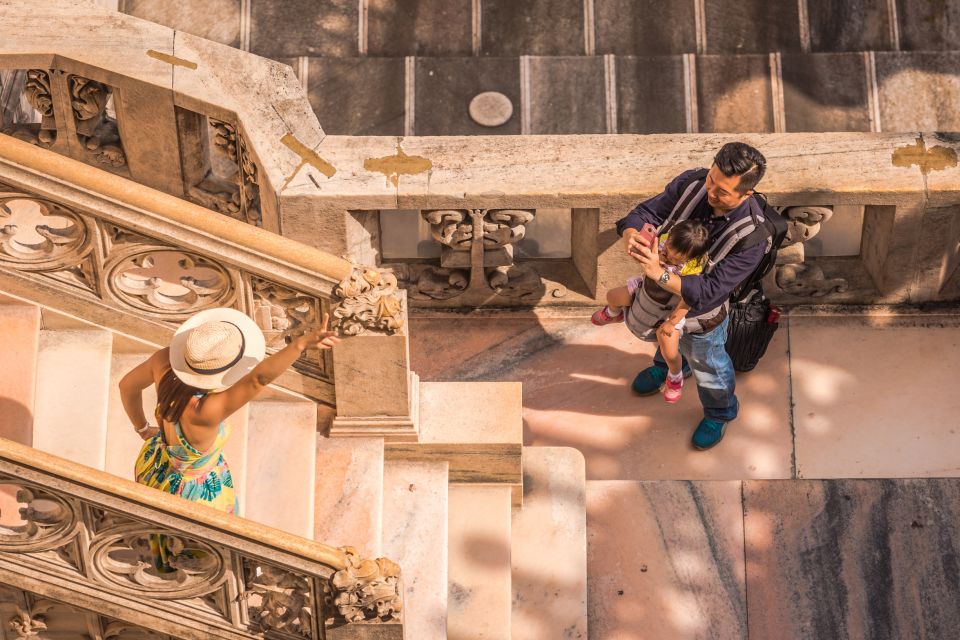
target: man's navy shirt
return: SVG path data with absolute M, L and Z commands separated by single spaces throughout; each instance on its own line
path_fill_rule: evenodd
M 690 308 L 689 317 L 695 317 L 720 307 L 735 288 L 749 276 L 760 262 L 765 252 L 765 245 L 761 243 L 744 250 L 730 253 L 716 265 L 709 274 L 686 275 L 681 278 L 681 296 Z M 640 229 L 647 222 L 658 228 L 667 218 L 682 195 L 681 188 L 698 169 L 692 169 L 681 174 L 670 182 L 662 193 L 639 204 L 616 224 L 617 234 L 622 236 L 626 228 Z M 755 215 L 762 215 L 762 209 L 754 197 L 749 197 L 739 206 L 724 216 L 716 216 L 706 197 L 703 197 L 693 210 L 689 219 L 699 221 L 707 226 L 711 243 L 721 236 L 730 224 L 750 215 L 751 206 Z

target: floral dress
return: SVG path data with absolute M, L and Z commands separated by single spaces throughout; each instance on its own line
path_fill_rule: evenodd
M 216 440 L 206 453 L 200 452 L 185 439 L 179 421 L 175 425 L 177 442 L 171 445 L 166 442 L 163 428 L 155 436 L 145 441 L 136 462 L 135 475 L 137 482 L 231 514 L 237 514 L 239 509 L 231 472 L 222 454 L 222 450 L 230 434 L 230 428 L 224 421 L 219 425 Z M 168 561 L 174 556 L 167 537 L 159 535 L 150 535 L 150 546 L 153 553 L 156 569 L 162 572 L 173 570 Z

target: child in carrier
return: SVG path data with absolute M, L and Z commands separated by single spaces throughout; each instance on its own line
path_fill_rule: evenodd
M 681 395 L 683 381 L 682 366 L 679 344 L 689 307 L 681 297 L 663 289 L 652 279 L 640 275 L 628 279 L 626 286 L 612 289 L 607 292 L 607 306 L 591 315 L 593 324 L 600 326 L 611 323 L 625 321 L 632 333 L 642 340 L 652 342 L 657 340 L 662 355 L 668 366 L 668 373 L 664 389 L 664 398 L 669 403 L 676 403 Z M 669 232 L 659 237 L 659 256 L 663 268 L 678 276 L 686 276 L 702 272 L 709 246 L 709 233 L 703 224 L 693 221 L 682 221 L 673 226 Z

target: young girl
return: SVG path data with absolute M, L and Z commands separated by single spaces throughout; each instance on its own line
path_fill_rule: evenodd
M 661 354 L 668 365 L 668 373 L 664 389 L 664 399 L 672 404 L 679 400 L 683 383 L 682 358 L 679 352 L 679 342 L 689 307 L 681 298 L 661 288 L 655 281 L 640 275 L 629 279 L 626 286 L 612 289 L 607 292 L 608 305 L 593 314 L 592 323 L 599 326 L 624 320 L 632 333 L 642 340 L 658 342 Z M 680 276 L 700 273 L 706 261 L 706 253 L 709 246 L 709 235 L 705 226 L 699 222 L 684 221 L 676 224 L 669 232 L 659 237 L 660 262 L 664 269 Z

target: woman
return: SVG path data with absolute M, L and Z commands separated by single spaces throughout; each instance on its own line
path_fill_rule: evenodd
M 230 432 L 224 420 L 252 400 L 300 357 L 305 349 L 331 349 L 339 340 L 328 328 L 329 315 L 324 313 L 322 325 L 293 340 L 283 349 L 264 360 L 265 342 L 262 332 L 248 316 L 234 309 L 218 308 L 197 313 L 180 326 L 168 347 L 158 351 L 123 377 L 119 384 L 123 406 L 137 432 L 145 441 L 135 466 L 136 480 L 140 483 L 230 513 L 237 513 L 237 500 L 229 468 L 221 452 Z M 174 571 L 168 562 L 173 555 L 163 536 L 151 536 L 150 543 L 157 570 L 163 572 Z M 156 426 L 145 418 L 141 392 L 152 384 L 157 388 Z

